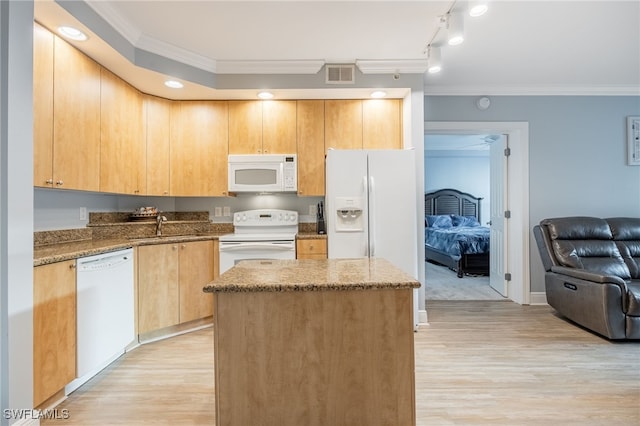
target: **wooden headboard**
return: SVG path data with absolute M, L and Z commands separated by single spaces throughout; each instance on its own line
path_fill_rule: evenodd
M 480 201 L 483 197 L 476 197 L 470 194 L 453 189 L 443 189 L 432 192 L 425 193 L 425 215 L 443 215 L 452 214 L 464 216 L 474 216 L 481 224 L 480 215 Z

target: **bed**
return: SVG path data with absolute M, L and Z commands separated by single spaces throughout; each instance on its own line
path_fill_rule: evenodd
M 456 272 L 461 279 L 464 275 L 489 275 L 490 228 L 481 225 L 480 206 L 481 198 L 453 189 L 443 189 L 425 194 L 425 260 L 446 266 Z

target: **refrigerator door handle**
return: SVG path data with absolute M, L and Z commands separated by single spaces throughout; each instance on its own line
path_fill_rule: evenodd
M 375 214 L 376 210 L 375 187 L 375 181 L 373 176 L 370 176 L 369 181 L 369 206 L 368 210 L 369 212 L 369 257 L 375 257 L 375 242 L 376 240 L 375 235 L 376 225 Z
M 369 193 L 368 176 L 364 175 L 362 179 L 363 191 L 364 199 L 365 197 L 365 200 Z M 364 252 L 365 257 L 370 257 L 370 239 L 368 239 L 364 241 L 364 248 L 365 254 Z

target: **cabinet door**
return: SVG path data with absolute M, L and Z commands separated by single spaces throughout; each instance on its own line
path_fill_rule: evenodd
M 228 121 L 228 110 L 226 101 L 174 101 L 171 108 L 170 173 L 170 195 L 177 196 L 218 196 L 227 194 Z
M 180 244 L 179 270 L 180 292 L 180 322 L 183 323 L 213 315 L 213 295 L 210 293 L 204 293 L 203 288 L 214 279 L 214 250 L 213 241 L 199 241 Z
M 262 142 L 262 152 L 265 154 L 292 154 L 296 153 L 296 101 L 262 101 Z
M 41 266 L 34 268 L 34 280 L 33 339 L 34 355 L 33 353 L 34 406 L 36 407 L 62 389 L 76 377 L 76 278 L 75 261 L 67 261 Z
M 100 191 L 105 192 L 129 194 L 144 194 L 146 190 L 146 145 L 143 136 L 142 98 L 139 91 L 106 69 L 101 68 L 101 112 L 100 127 L 101 131 L 100 152 Z
M 327 259 L 327 243 L 326 239 L 305 239 L 303 240 L 297 240 L 296 245 L 297 259 Z
M 146 169 L 147 195 L 154 195 L 165 196 L 169 195 L 170 182 L 169 178 L 170 156 L 170 121 L 171 101 L 153 96 L 147 95 L 144 98 L 144 112 L 146 116 L 146 152 L 147 162 Z
M 262 154 L 262 101 L 228 101 L 229 107 L 229 120 L 228 124 L 229 132 L 229 154 Z
M 321 196 L 325 195 L 325 169 L 324 100 L 299 100 L 297 107 L 297 149 L 298 171 L 298 195 L 311 196 Z
M 179 320 L 179 302 L 178 245 L 174 244 L 140 246 L 138 250 L 138 330 L 139 334 L 178 324 Z
M 363 101 L 363 149 L 402 149 L 401 102 L 399 99 L 369 99 Z
M 344 149 L 362 149 L 363 136 L 362 100 L 325 100 L 325 148 Z
M 54 187 L 64 189 L 74 189 L 99 191 L 100 167 L 100 66 L 95 62 L 59 38 L 55 36 L 54 54 L 54 132 L 53 157 Z
M 43 187 L 53 187 L 53 85 L 54 65 L 53 61 L 54 49 L 54 35 L 39 25 L 34 23 L 33 70 L 33 122 L 34 166 L 34 186 Z

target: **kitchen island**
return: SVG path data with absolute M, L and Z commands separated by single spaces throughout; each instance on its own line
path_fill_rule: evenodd
M 415 401 L 412 298 L 413 288 L 420 287 L 418 282 L 385 259 L 356 259 L 260 260 L 240 262 L 203 289 L 214 294 L 214 344 L 216 425 L 415 425 Z

